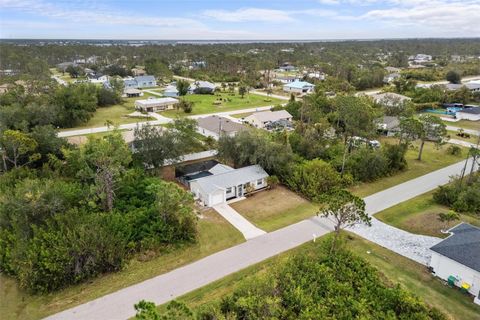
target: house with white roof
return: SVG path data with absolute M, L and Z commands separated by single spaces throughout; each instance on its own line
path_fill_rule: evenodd
M 277 111 L 271 111 L 257 112 L 250 115 L 243 120 L 248 123 L 257 128 L 264 129 L 270 124 L 276 122 L 280 121 L 284 121 L 291 122 L 293 118 L 293 116 L 285 110 L 281 110 Z
M 136 100 L 135 103 L 135 109 L 139 111 L 146 112 L 152 112 L 168 110 L 174 109 L 174 107 L 178 102 L 179 104 L 179 100 L 170 97 L 167 97 L 163 98 L 153 98 L 140 100 Z
M 200 178 L 189 181 L 190 190 L 194 195 L 195 199 L 199 201 L 205 206 L 211 207 L 225 202 L 230 199 L 243 197 L 249 190 L 255 191 L 267 188 L 267 181 L 268 175 L 263 168 L 258 165 L 253 165 L 238 169 L 235 169 L 222 164 L 218 164 L 199 176 Z
M 310 93 L 314 91 L 315 85 L 305 81 L 293 81 L 295 82 L 288 83 L 283 86 L 283 90 L 284 92 L 293 93 L 300 93 L 298 94 L 305 93 Z
M 429 249 L 432 254 L 430 264 L 433 273 L 440 278 L 446 281 L 452 286 L 457 286 L 473 295 L 475 303 L 480 304 L 480 228 L 466 223 L 462 223 L 448 230 L 451 235 Z
M 480 121 L 480 107 L 476 106 L 474 107 L 468 108 L 464 108 L 461 110 L 456 111 L 455 116 L 457 119 L 461 120 Z
M 190 85 L 189 89 L 189 93 L 192 94 L 209 94 L 214 92 L 216 88 L 215 84 L 207 81 L 196 81 Z
M 166 87 L 163 93 L 164 96 L 169 97 L 177 97 L 179 96 L 179 92 L 175 85 L 170 85 Z

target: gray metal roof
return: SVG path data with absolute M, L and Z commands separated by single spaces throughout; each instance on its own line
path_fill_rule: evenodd
M 135 80 L 138 82 L 151 82 L 155 81 L 155 77 L 151 75 L 145 75 L 143 76 L 139 76 L 135 77 Z
M 429 249 L 462 264 L 472 269 L 480 272 L 480 228 L 474 226 L 467 223 L 462 223 L 449 230 L 452 234 L 452 235 Z
M 270 111 L 258 112 L 254 113 L 251 115 L 246 117 L 245 120 L 249 121 L 248 120 L 254 117 L 259 121 L 262 122 L 272 121 L 277 121 L 283 119 L 291 119 L 292 115 L 285 110 L 279 110 L 277 111 Z
M 203 128 L 216 133 L 219 134 L 221 132 L 227 133 L 238 132 L 246 129 L 242 124 L 240 124 L 232 121 L 226 118 L 214 115 L 212 116 L 197 119 L 198 127 Z
M 210 193 L 219 189 L 224 189 L 242 184 L 245 184 L 257 180 L 265 178 L 269 176 L 261 166 L 257 165 L 253 165 L 233 170 L 222 173 L 201 178 L 193 181 L 197 182 L 204 192 Z

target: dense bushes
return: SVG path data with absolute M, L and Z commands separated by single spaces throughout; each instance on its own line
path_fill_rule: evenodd
M 280 265 L 274 270 L 263 275 L 258 275 L 243 284 L 231 294 L 222 298 L 220 302 L 210 303 L 193 312 L 183 304 L 177 302 L 171 303 L 165 316 L 174 314 L 181 315 L 178 319 L 298 319 L 414 319 L 444 320 L 446 316 L 436 309 L 430 307 L 418 298 L 399 286 L 391 286 L 384 284 L 384 279 L 375 269 L 362 259 L 343 249 L 330 256 L 321 250 L 316 251 L 299 255 Z M 138 319 L 161 319 L 153 305 L 144 301 L 136 305 Z
M 475 213 L 480 215 L 480 177 L 477 175 L 470 178 L 470 181 L 460 180 L 453 181 L 451 184 L 439 187 L 435 192 L 433 198 L 437 203 L 448 206 L 459 212 L 468 212 Z
M 47 292 L 80 282 L 99 274 L 121 269 L 131 254 L 146 249 L 157 250 L 164 246 L 171 246 L 196 240 L 196 216 L 191 195 L 176 185 L 144 174 L 142 169 L 132 168 L 130 151 L 124 144 L 119 133 L 115 132 L 102 138 L 89 140 L 81 149 L 65 150 L 63 161 L 51 156 L 50 169 L 46 166 L 41 170 L 13 169 L 0 176 L 0 271 L 16 277 L 23 288 L 33 292 Z M 112 200 L 105 206 L 105 199 Z

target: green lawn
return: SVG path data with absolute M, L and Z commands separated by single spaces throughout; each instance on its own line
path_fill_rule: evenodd
M 447 153 L 448 144 L 443 146 L 439 149 L 432 143 L 428 142 L 425 144 L 421 162 L 417 160 L 418 152 L 418 143 L 415 143 L 413 148 L 411 148 L 407 151 L 406 158 L 408 162 L 408 169 L 404 171 L 388 177 L 382 178 L 376 181 L 368 183 L 362 183 L 350 188 L 352 192 L 359 196 L 364 197 L 391 187 L 447 166 L 463 160 L 464 155 L 466 155 L 466 148 L 462 147 L 463 153 L 459 156 L 451 155 Z M 383 138 L 379 140 L 383 143 L 395 143 L 395 138 Z
M 458 136 L 457 133 L 459 132 L 455 131 L 447 131 L 450 136 L 452 139 L 456 139 L 469 142 L 472 143 L 476 143 L 478 139 L 478 136 L 472 135 L 468 138 Z
M 211 210 L 202 213 L 203 218 L 199 220 L 199 240 L 197 244 L 171 250 L 160 255 L 149 257 L 148 253 L 133 259 L 123 271 L 104 275 L 82 284 L 71 287 L 61 291 L 46 295 L 31 295 L 19 290 L 15 280 L 0 274 L 0 314 L 2 320 L 19 319 L 39 319 L 86 302 L 104 295 L 164 273 L 224 249 L 231 247 L 244 241 L 243 236 L 225 220 L 215 212 Z
M 366 240 L 349 234 L 346 246 L 351 250 L 368 261 L 382 273 L 386 282 L 393 285 L 398 283 L 421 298 L 427 303 L 439 309 L 449 315 L 452 319 L 465 320 L 479 319 L 480 307 L 474 304 L 469 297 L 443 284 L 439 279 L 432 276 L 426 267 Z M 314 243 L 311 242 L 233 274 L 187 294 L 177 299 L 184 302 L 190 307 L 195 308 L 207 303 L 219 300 L 223 297 L 231 293 L 243 282 L 257 275 L 269 272 L 277 265 L 294 255 L 300 255 L 313 249 L 319 242 Z M 166 305 L 162 305 L 158 308 L 164 312 Z
M 93 116 L 87 123 L 81 125 L 74 128 L 64 129 L 63 131 L 67 130 L 76 129 L 82 129 L 87 128 L 100 127 L 105 126 L 106 121 L 109 120 L 113 121 L 114 125 L 142 122 L 150 120 L 154 120 L 154 118 L 148 117 L 127 117 L 127 115 L 135 111 L 134 104 L 135 100 L 144 99 L 154 96 L 145 92 L 143 97 L 137 98 L 124 98 L 124 103 L 107 107 L 98 107 Z
M 480 131 L 480 121 L 458 120 L 460 121 L 454 122 L 443 122 L 448 125 L 449 125 L 466 129 L 468 129 Z
M 244 118 L 254 113 L 255 112 L 245 112 L 247 113 L 233 114 L 231 115 L 232 117 L 237 118 Z
M 313 216 L 318 211 L 318 207 L 307 200 L 299 196 L 281 185 L 273 189 L 259 192 L 244 200 L 230 204 L 233 208 L 247 219 L 258 227 L 268 232 L 287 226 Z
M 185 116 L 202 114 L 222 112 L 238 110 L 279 104 L 284 102 L 284 101 L 274 98 L 252 94 L 248 94 L 242 99 L 240 95 L 236 94 L 233 96 L 227 93 L 217 93 L 213 95 L 205 94 L 195 94 L 187 95 L 181 98 L 194 103 L 193 110 L 191 113 L 187 114 L 180 110 L 170 110 L 162 112 L 162 115 L 169 117 Z M 213 103 L 216 101 L 220 103 L 217 105 Z M 230 99 L 226 101 L 225 99 Z
M 441 237 L 447 236 L 439 231 L 444 227 L 443 223 L 438 220 L 438 213 L 449 211 L 448 207 L 437 204 L 434 202 L 432 196 L 434 191 L 424 194 L 380 212 L 375 215 L 376 218 L 388 224 L 413 233 Z M 452 226 L 462 221 L 470 223 L 475 225 L 480 226 L 480 217 L 475 217 L 474 214 L 461 214 L 461 220 L 450 224 Z

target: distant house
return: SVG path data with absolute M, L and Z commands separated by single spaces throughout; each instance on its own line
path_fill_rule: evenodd
M 462 119 L 466 120 L 475 121 L 480 121 L 480 107 L 476 106 L 476 107 L 469 108 L 465 108 L 461 110 L 456 111 L 455 116 L 458 119 L 462 120 Z
M 155 77 L 150 75 L 145 75 L 143 76 L 136 76 L 135 79 L 137 82 L 137 88 L 142 88 L 153 87 L 157 86 L 157 83 Z
M 179 92 L 176 87 L 177 86 L 171 85 L 170 85 L 166 87 L 163 93 L 164 96 L 169 97 L 177 97 L 179 96 Z
M 285 63 L 281 65 L 278 69 L 282 71 L 288 72 L 291 71 L 295 71 L 296 69 L 297 68 L 289 63 Z
M 371 96 L 376 103 L 385 106 L 390 107 L 395 106 L 399 106 L 406 102 L 411 101 L 412 99 L 406 96 L 399 94 L 391 92 L 384 92 L 386 93 L 381 93 L 375 94 Z
M 102 83 L 110 81 L 108 76 L 98 72 L 87 73 L 86 76 L 87 80 L 91 83 Z
M 472 82 L 471 83 L 455 84 L 450 83 L 445 85 L 445 88 L 450 91 L 453 91 L 458 90 L 464 87 L 465 87 L 471 91 L 472 92 L 480 92 L 480 83 L 476 83 Z
M 284 84 L 286 84 L 294 82 L 299 80 L 300 79 L 296 76 L 277 76 L 274 80 L 278 81 Z
M 124 79 L 124 87 L 127 88 L 144 88 L 153 87 L 157 86 L 157 84 L 154 76 L 146 75 L 144 76 L 138 76 L 134 78 L 130 77 Z
M 189 89 L 189 93 L 192 94 L 210 94 L 214 92 L 216 88 L 215 84 L 207 81 L 196 81 L 190 85 Z
M 226 118 L 214 115 L 209 117 L 201 118 L 197 119 L 197 131 L 204 136 L 211 137 L 217 140 L 223 135 L 232 136 L 236 135 L 237 133 L 246 129 L 244 125 L 238 123 Z
M 461 289 L 470 293 L 475 297 L 475 303 L 480 304 L 480 228 L 474 226 L 467 223 L 462 223 L 448 230 L 452 234 L 434 246 L 430 248 L 432 254 L 431 258 L 430 265 L 435 275 L 453 285 L 461 288 Z
M 320 80 L 322 81 L 326 79 L 326 74 L 322 72 L 311 72 L 307 74 L 307 77 L 313 79 Z
M 398 73 L 392 73 L 387 75 L 386 75 L 383 80 L 384 83 L 390 83 L 397 79 L 398 79 L 402 76 Z
M 273 111 L 257 112 L 250 115 L 246 117 L 244 121 L 248 123 L 257 128 L 265 129 L 269 124 L 274 122 L 281 121 L 286 121 L 291 122 L 293 118 L 292 115 L 285 110 L 280 110 L 278 111 Z
M 127 97 L 131 98 L 132 97 L 138 97 L 143 96 L 143 92 L 141 90 L 133 88 L 127 88 L 125 89 L 124 90 L 124 96 Z
M 400 130 L 400 121 L 398 117 L 392 116 L 385 116 L 380 120 L 378 121 L 377 126 L 379 133 L 390 137 L 391 136 L 395 136 Z
M 284 92 L 293 93 L 308 93 L 313 92 L 313 91 L 316 86 L 308 82 L 302 81 L 294 81 L 294 82 L 286 84 L 282 87 Z
M 238 169 L 234 169 L 226 165 L 218 164 L 207 171 L 199 173 L 200 178 L 189 181 L 190 189 L 196 199 L 206 206 L 210 207 L 224 203 L 230 199 L 243 197 L 251 187 L 254 192 L 268 187 L 267 182 L 268 175 L 263 168 L 258 165 L 250 166 Z
M 167 98 L 157 98 L 140 100 L 136 100 L 135 103 L 135 109 L 140 111 L 147 112 L 153 112 L 160 111 L 169 110 L 173 109 L 176 104 L 179 103 L 179 100 L 169 97 L 165 97 Z

